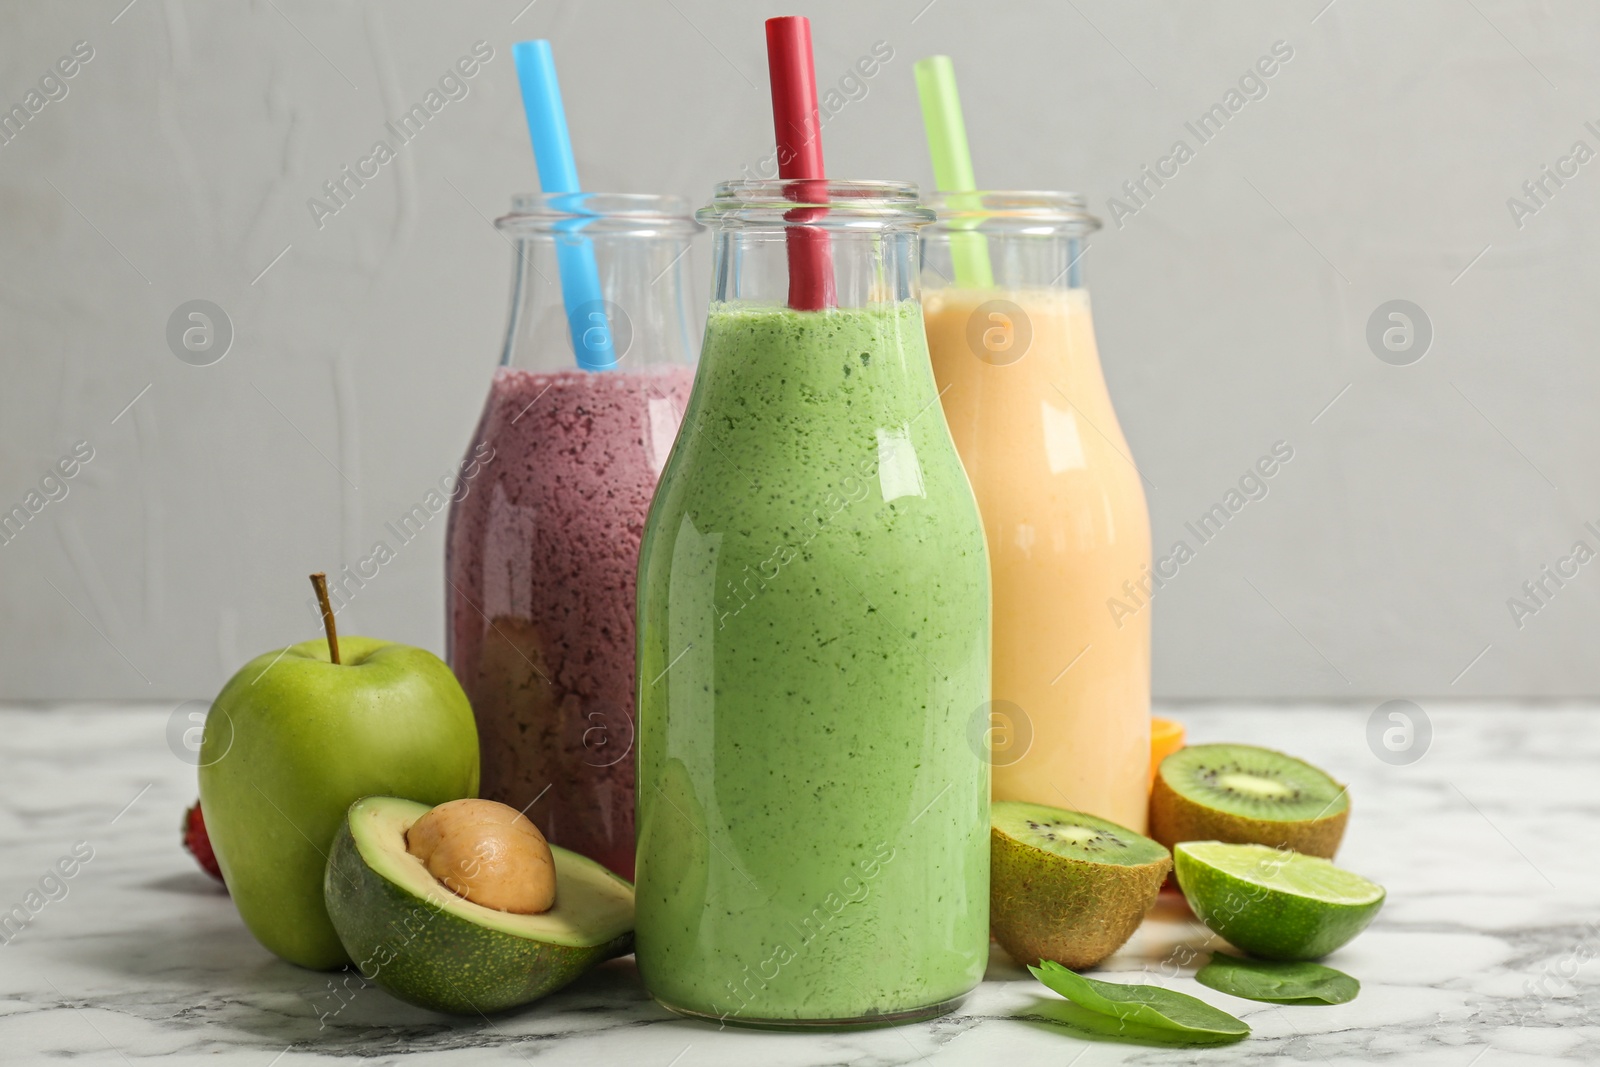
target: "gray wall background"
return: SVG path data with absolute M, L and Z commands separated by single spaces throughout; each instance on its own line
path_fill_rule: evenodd
M 1095 237 L 1084 262 L 1112 393 L 1150 489 L 1155 539 L 1164 548 L 1281 439 L 1295 457 L 1155 598 L 1156 693 L 1169 698 L 1600 694 L 1600 563 L 1588 563 L 1518 628 L 1506 601 L 1580 540 L 1600 549 L 1595 407 L 1600 159 L 1585 164 L 1518 226 L 1506 201 L 1582 143 L 1600 151 L 1600 74 L 1593 60 L 1600 10 L 1575 2 L 1040 3 L 812 2 L 819 81 L 833 85 L 880 39 L 895 56 L 824 128 L 831 174 L 929 181 L 912 78 L 913 60 L 943 50 L 955 58 L 983 185 L 1081 189 L 1109 223 L 1108 198 L 1185 139 L 1196 154 L 1143 205 Z M 761 18 L 794 11 L 715 0 L 352 3 L 100 1 L 68 5 L 3 4 L 0 100 L 8 109 L 81 40 L 95 55 L 0 153 L 0 505 L 9 509 L 80 439 L 95 456 L 0 555 L 0 698 L 179 698 L 209 696 L 248 656 L 314 635 L 305 574 L 355 561 L 460 458 L 494 365 L 506 311 L 509 249 L 488 223 L 535 180 L 508 46 L 520 38 L 554 39 L 586 186 L 594 190 L 678 192 L 695 200 L 772 151 Z M 442 517 L 350 603 L 342 627 L 442 650 Z M 398 157 L 319 230 L 305 203 L 481 39 L 495 57 Z M 213 366 L 187 366 L 167 348 L 167 318 L 189 299 L 214 300 L 233 321 L 232 350 Z M 1403 367 L 1379 361 L 1364 336 L 1375 308 L 1395 298 L 1424 308 L 1434 336 L 1424 359 Z M 1281 41 L 1294 54 L 1206 145 L 1186 129 Z M 694 275 L 703 302 L 709 258 L 702 245 Z

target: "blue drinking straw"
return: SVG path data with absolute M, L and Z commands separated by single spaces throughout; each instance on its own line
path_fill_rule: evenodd
M 578 194 L 581 190 L 550 44 L 546 39 L 514 43 L 512 48 L 542 191 L 546 194 Z M 591 371 L 613 370 L 617 365 L 593 248 L 588 238 L 572 232 L 558 233 L 556 240 L 560 283 L 574 352 L 580 369 Z M 581 229 L 585 220 L 575 219 L 557 226 L 558 231 Z

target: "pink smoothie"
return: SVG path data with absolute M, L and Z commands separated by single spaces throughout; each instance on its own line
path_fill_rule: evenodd
M 655 486 L 679 426 L 693 380 L 693 367 L 664 366 L 634 371 L 537 373 L 511 368 L 498 369 L 469 456 L 486 444 L 492 451 L 451 513 L 447 547 L 448 659 L 475 708 L 482 752 L 482 796 L 523 809 L 553 843 L 590 856 L 631 880 L 634 866 L 634 766 L 635 582 L 642 529 Z

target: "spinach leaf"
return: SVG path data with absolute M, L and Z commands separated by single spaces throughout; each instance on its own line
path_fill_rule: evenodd
M 1354 1000 L 1361 985 L 1357 979 L 1335 969 L 1312 962 L 1286 962 L 1248 959 L 1216 952 L 1207 964 L 1196 975 L 1196 980 L 1213 989 L 1242 998 L 1268 1002 L 1339 1004 Z
M 1051 961 L 1043 961 L 1039 967 L 1029 966 L 1030 972 L 1045 985 L 1082 1008 L 1132 1024 L 1186 1034 L 1241 1038 L 1250 1033 L 1250 1027 L 1242 1021 L 1191 996 L 1154 986 L 1111 983 L 1085 978 Z

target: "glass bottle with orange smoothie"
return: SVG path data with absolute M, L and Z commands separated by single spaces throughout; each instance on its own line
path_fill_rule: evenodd
M 924 310 L 930 353 L 946 417 L 976 495 L 988 539 L 993 586 L 993 798 L 1041 803 L 1095 814 L 1141 832 L 1145 830 L 1150 760 L 1150 617 L 1148 607 L 1129 611 L 1125 583 L 1148 584 L 1152 542 L 1141 478 L 1120 429 L 1099 363 L 1088 292 L 1080 284 L 1081 237 L 1100 226 L 1075 194 L 981 191 L 932 199 L 939 221 L 924 231 Z

